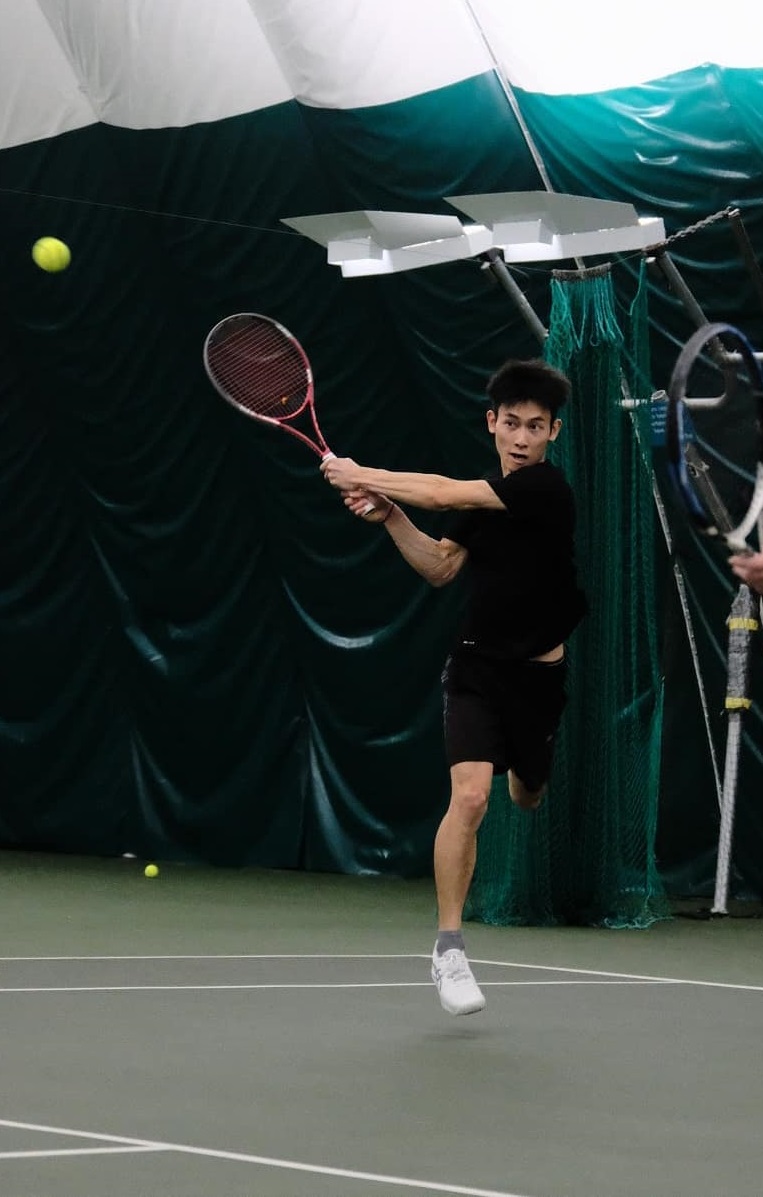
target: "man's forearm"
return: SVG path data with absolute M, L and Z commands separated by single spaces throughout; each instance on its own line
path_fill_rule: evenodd
M 438 587 L 450 582 L 458 571 L 462 562 L 454 558 L 453 554 L 447 552 L 441 542 L 435 540 L 417 528 L 397 506 L 393 505 L 384 527 L 407 563 L 433 586 Z
M 390 499 L 423 509 L 438 510 L 451 506 L 454 495 L 453 480 L 441 475 L 391 471 L 369 467 L 357 466 L 352 484 L 387 495 Z
M 388 496 L 392 500 L 423 509 L 434 510 L 487 508 L 498 509 L 504 506 L 493 488 L 485 479 L 460 480 L 436 474 L 392 471 L 362 466 L 351 459 L 326 458 L 320 467 L 330 484 L 346 493 L 364 490 Z

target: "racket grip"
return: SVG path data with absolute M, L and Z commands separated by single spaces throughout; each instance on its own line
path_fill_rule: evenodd
M 369 501 L 361 513 L 361 516 L 366 516 L 376 510 L 375 505 Z M 321 457 L 321 461 L 328 461 L 336 458 L 336 454 L 330 450 L 326 450 Z

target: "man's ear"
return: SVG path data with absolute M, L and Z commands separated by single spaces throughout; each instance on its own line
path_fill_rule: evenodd
M 557 438 L 562 427 L 562 421 L 558 418 L 553 421 L 551 426 L 551 430 L 549 438 L 550 441 L 555 441 Z
M 491 435 L 495 435 L 497 418 L 496 413 L 489 407 L 486 414 L 488 431 Z

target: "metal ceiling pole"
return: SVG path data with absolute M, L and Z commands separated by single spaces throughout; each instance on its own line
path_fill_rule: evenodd
M 474 10 L 471 0 L 463 0 L 464 5 L 467 10 L 485 48 L 493 64 L 493 68 L 524 137 L 544 186 L 548 192 L 554 192 L 554 188 L 551 182 L 541 155 L 521 112 L 512 87 L 496 55 L 481 23 Z
M 548 332 L 524 293 L 514 279 L 506 265 L 500 250 L 493 248 L 481 255 L 484 269 L 488 269 L 513 300 L 526 323 L 541 345 L 545 342 Z
M 522 113 L 511 84 L 505 73 L 470 0 L 463 0 L 464 5 L 492 63 L 497 78 L 518 124 L 544 187 L 548 193 L 556 193 L 552 184 L 545 163 Z M 584 259 L 573 258 L 579 269 L 585 268 Z

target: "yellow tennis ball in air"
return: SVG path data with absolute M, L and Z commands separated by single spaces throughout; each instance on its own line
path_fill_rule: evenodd
M 71 260 L 71 252 L 68 246 L 62 241 L 54 237 L 46 236 L 37 240 L 32 247 L 32 256 L 34 261 L 40 269 L 50 273 L 60 272 L 67 268 Z
M 159 873 L 159 867 L 155 864 L 151 863 L 145 866 L 144 875 L 148 878 L 153 878 L 157 877 Z

